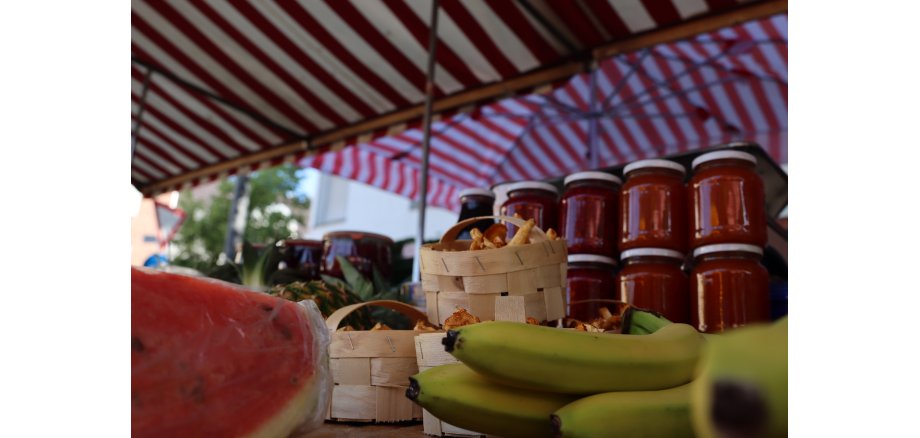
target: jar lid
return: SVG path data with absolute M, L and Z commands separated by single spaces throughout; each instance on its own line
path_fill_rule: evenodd
M 484 196 L 488 197 L 495 198 L 495 194 L 491 190 L 483 188 L 467 188 L 460 191 L 458 197 L 461 198 L 472 195 L 479 196 Z
M 645 168 L 664 168 L 678 171 L 685 175 L 686 171 L 684 166 L 678 163 L 669 160 L 657 159 L 647 159 L 633 162 L 625 166 L 624 171 L 624 175 L 625 175 L 634 170 Z
M 691 168 L 694 169 L 701 164 L 714 160 L 727 159 L 739 159 L 749 161 L 756 164 L 757 160 L 755 156 L 749 153 L 738 151 L 724 150 L 720 151 L 712 152 L 700 155 L 693 160 L 691 164 Z
M 568 175 L 564 180 L 564 186 L 574 181 L 587 180 L 597 180 L 609 182 L 619 185 L 622 185 L 622 180 L 616 176 L 605 172 L 593 171 L 587 171 L 583 172 L 579 172 Z
M 598 255 L 590 254 L 572 254 L 568 256 L 568 263 L 592 262 L 603 263 L 608 264 L 614 266 L 617 264 L 615 259 L 610 257 Z
M 556 186 L 545 182 L 537 181 L 524 181 L 520 182 L 514 183 L 508 185 L 506 189 L 507 194 L 513 191 L 525 189 L 531 189 L 542 190 L 550 192 L 554 194 L 558 194 L 558 190 Z
M 632 257 L 653 256 L 668 257 L 682 260 L 684 259 L 684 255 L 678 251 L 662 248 L 634 248 L 622 252 L 620 259 L 625 260 Z
M 707 245 L 697 248 L 693 251 L 693 258 L 698 257 L 702 255 L 721 252 L 728 252 L 737 251 L 753 253 L 760 255 L 763 255 L 763 249 L 757 246 L 748 244 L 710 244 L 712 245 Z

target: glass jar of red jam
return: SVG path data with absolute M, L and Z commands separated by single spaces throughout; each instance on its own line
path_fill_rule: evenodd
M 610 304 L 590 300 L 616 300 L 616 260 L 610 257 L 587 254 L 574 254 L 568 256 L 566 306 L 566 313 L 568 317 L 587 322 L 599 317 L 598 310 L 606 305 L 609 309 Z
M 516 212 L 525 220 L 534 219 L 536 226 L 545 231 L 551 228 L 558 232 L 558 190 L 553 184 L 537 181 L 525 181 L 507 185 L 507 198 L 501 208 L 501 215 L 508 216 L 514 216 Z M 509 223 L 507 227 L 507 239 L 509 242 L 518 228 Z
M 756 170 L 756 156 L 745 152 L 728 150 L 708 153 L 699 156 L 692 161 L 693 174 L 688 184 L 688 199 L 692 210 L 690 230 L 691 247 L 695 248 L 706 245 L 722 243 L 744 243 L 762 247 L 766 245 L 767 237 L 764 185 Z
M 589 171 L 571 174 L 564 179 L 565 188 L 560 202 L 559 235 L 566 240 L 568 254 L 596 254 L 616 258 L 617 254 L 617 214 L 619 191 L 622 181 L 616 176 L 604 172 Z
M 493 206 L 495 199 L 494 193 L 490 190 L 482 188 L 469 188 L 460 191 L 459 196 L 461 204 L 461 211 L 457 222 L 459 222 L 472 217 L 493 216 Z M 477 227 L 480 231 L 484 231 L 490 226 L 495 223 L 493 219 L 484 219 L 464 228 L 457 236 L 457 240 L 467 240 L 471 239 L 469 231 Z
M 322 256 L 323 252 L 323 242 L 319 240 L 295 239 L 288 239 L 282 241 L 279 246 L 281 251 L 283 264 L 285 268 L 295 270 L 300 275 L 309 280 L 320 280 L 320 267 L 323 262 Z
M 617 279 L 620 300 L 638 307 L 658 311 L 671 322 L 690 324 L 690 294 L 687 274 L 682 270 L 684 255 L 676 251 L 662 248 L 635 248 L 623 252 L 621 256 L 621 267 Z
M 767 270 L 760 262 L 763 252 L 760 246 L 732 243 L 708 245 L 695 249 L 693 255 L 696 262 L 690 277 L 691 311 L 692 325 L 702 332 L 717 333 L 757 322 L 768 322 L 770 318 L 769 276 Z
M 373 272 L 376 268 L 385 280 L 389 280 L 392 258 L 392 249 L 394 245 L 394 241 L 388 237 L 372 233 L 356 231 L 338 231 L 326 233 L 323 237 L 324 248 L 320 273 L 341 279 L 345 278 L 337 258 L 341 256 L 346 258 L 356 269 L 368 279 L 373 279 Z
M 684 185 L 685 167 L 678 163 L 659 159 L 635 161 L 624 168 L 625 182 L 622 187 L 620 196 L 619 239 L 618 247 L 621 253 L 625 250 L 644 247 L 669 249 L 684 253 L 687 249 L 687 215 L 686 190 Z

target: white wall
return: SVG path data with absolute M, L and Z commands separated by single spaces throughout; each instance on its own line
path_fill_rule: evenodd
M 411 201 L 398 195 L 361 183 L 321 173 L 312 169 L 308 173 L 304 188 L 311 200 L 311 209 L 308 228 L 304 238 L 319 239 L 327 232 L 345 230 L 363 231 L 381 234 L 396 240 L 415 237 L 418 224 L 418 210 L 411 207 Z M 425 239 L 437 239 L 451 226 L 456 222 L 459 214 L 442 208 L 428 207 L 426 211 L 426 226 Z M 324 203 L 319 201 L 321 196 L 332 196 L 345 199 L 345 220 L 326 223 L 317 223 L 317 218 L 323 216 L 316 211 Z M 333 180 L 346 183 L 342 184 L 329 184 Z

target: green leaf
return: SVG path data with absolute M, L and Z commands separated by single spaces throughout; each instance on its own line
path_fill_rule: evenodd
M 339 264 L 347 283 L 352 291 L 354 291 L 356 295 L 364 301 L 374 300 L 374 285 L 370 282 L 343 256 L 337 256 L 337 260 Z
M 354 293 L 346 283 L 341 279 L 324 274 L 321 274 L 322 281 L 328 284 L 332 284 L 338 287 L 346 290 L 350 292 Z
M 373 279 L 374 289 L 379 293 L 390 289 L 388 282 L 384 278 L 380 271 L 378 270 L 376 266 L 373 266 Z

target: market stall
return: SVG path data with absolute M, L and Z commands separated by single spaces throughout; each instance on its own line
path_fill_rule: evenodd
M 786 205 L 786 106 L 786 2 L 555 2 L 551 1 L 441 2 L 182 3 L 132 1 L 132 184 L 148 196 L 290 161 L 420 200 L 415 282 L 407 287 L 422 300 L 380 306 L 403 309 L 401 318 L 359 309 L 386 285 L 389 256 L 331 257 L 309 279 L 290 277 L 292 253 L 264 251 L 258 256 L 257 291 L 238 290 L 231 321 L 250 321 L 218 332 L 231 351 L 205 345 L 191 362 L 192 374 L 149 379 L 131 405 L 138 435 L 196 427 L 224 427 L 283 435 L 324 436 L 328 434 L 468 435 L 631 434 L 782 433 L 785 424 L 785 326 L 785 298 L 774 291 L 786 283 L 769 259 L 779 252 L 785 265 L 785 232 L 774 221 Z M 215 294 L 234 295 L 205 280 L 159 277 L 133 272 L 145 293 L 158 295 L 157 280 L 203 298 L 175 306 L 134 307 L 134 312 L 155 312 L 132 326 L 132 365 L 154 369 L 172 361 L 168 347 L 213 336 L 208 327 L 177 333 L 161 324 L 199 313 Z M 290 384 L 248 421 L 234 417 L 244 405 L 224 404 L 211 419 L 210 388 L 258 394 L 241 364 L 255 365 L 292 338 L 304 344 L 290 353 L 304 359 L 260 375 L 265 385 L 280 385 L 271 378 L 286 372 Z M 470 192 L 486 195 L 489 214 L 458 223 L 436 243 L 422 246 L 426 203 L 465 213 Z M 767 355 L 753 365 L 736 360 L 752 341 Z M 160 406 L 150 394 L 177 384 L 181 395 Z M 426 350 L 417 340 L 427 333 L 440 339 L 444 349 Z M 179 368 L 186 372 L 195 347 L 177 349 Z M 751 371 L 739 380 L 732 374 L 740 366 Z M 349 247 L 359 248 L 359 238 L 348 235 Z M 215 368 L 211 354 L 227 366 Z

